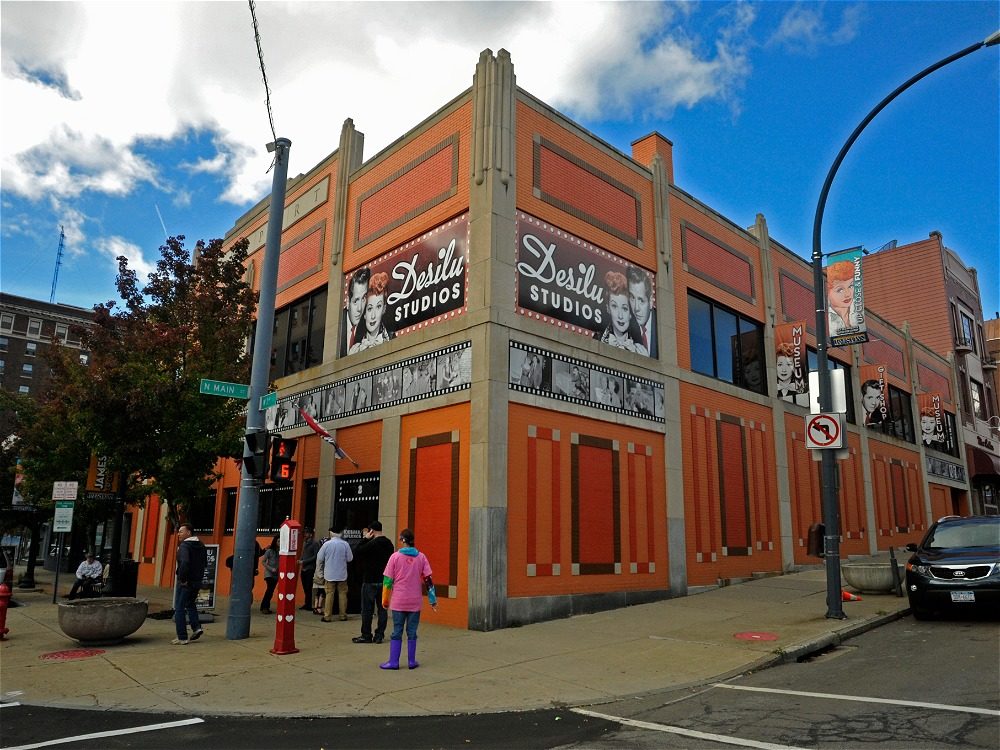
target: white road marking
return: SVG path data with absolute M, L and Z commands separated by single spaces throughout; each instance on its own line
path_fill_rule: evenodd
M 160 730 L 205 722 L 200 717 L 182 720 L 108 731 L 74 736 L 13 747 L 3 748 L 3 750 L 31 750 L 56 745 L 108 737 Z
M 19 702 L 12 702 L 10 703 L 0 703 L 0 708 L 9 707 L 13 707 L 21 705 Z
M 721 683 L 715 683 L 713 687 L 756 692 L 760 692 L 838 700 L 886 704 L 922 708 L 996 716 L 1000 716 L 1000 711 L 989 709 L 924 702 L 834 694 L 755 687 Z
M 637 728 L 664 732 L 703 740 L 752 748 L 760 750 L 805 750 L 794 746 L 782 745 L 723 735 L 708 733 L 672 726 L 604 714 L 583 709 L 575 708 L 571 710 L 575 713 L 602 719 Z

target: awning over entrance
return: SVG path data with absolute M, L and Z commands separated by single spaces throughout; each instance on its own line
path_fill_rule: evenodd
M 966 445 L 967 451 L 967 460 L 970 477 L 983 476 L 992 476 L 1000 479 L 1000 458 L 976 446 Z

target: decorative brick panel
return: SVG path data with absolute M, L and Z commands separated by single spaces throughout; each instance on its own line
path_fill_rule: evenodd
M 572 435 L 572 457 L 571 480 L 572 512 L 572 561 L 573 573 L 583 575 L 621 573 L 621 509 L 619 449 L 616 441 L 583 435 Z
M 782 313 L 785 321 L 805 320 L 811 323 L 815 320 L 815 299 L 812 287 L 798 279 L 781 271 L 779 278 L 779 282 Z
M 917 367 L 918 378 L 921 388 L 925 392 L 936 392 L 940 393 L 943 399 L 952 402 L 951 386 L 951 379 L 928 367 L 923 364 L 918 362 Z
M 903 353 L 901 349 L 886 341 L 878 338 L 869 328 L 870 340 L 863 345 L 863 360 L 872 363 L 884 363 L 892 374 L 900 378 L 905 378 L 906 371 L 904 363 Z
M 378 238 L 455 194 L 457 190 L 458 174 L 458 134 L 454 134 L 437 145 L 359 197 L 357 204 L 355 222 L 355 247 L 360 247 Z
M 642 238 L 640 197 L 635 191 L 577 157 L 544 139 L 536 136 L 534 144 L 533 186 L 537 197 L 637 247 L 641 247 Z
M 310 230 L 305 236 L 294 241 L 280 252 L 277 282 L 277 291 L 279 292 L 322 268 L 323 256 L 323 244 L 325 221 Z
M 683 260 L 689 272 L 721 287 L 747 302 L 754 302 L 754 280 L 752 263 L 746 255 L 712 238 L 690 225 L 685 225 L 682 234 L 682 248 Z

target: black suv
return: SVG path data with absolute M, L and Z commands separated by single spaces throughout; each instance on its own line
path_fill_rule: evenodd
M 1000 516 L 946 516 L 932 525 L 919 545 L 910 543 L 905 548 L 913 553 L 906 565 L 906 586 L 911 610 L 916 619 L 924 619 L 939 611 L 977 609 L 997 617 L 1000 612 Z

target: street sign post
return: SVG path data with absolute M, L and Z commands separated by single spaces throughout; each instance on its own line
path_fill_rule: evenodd
M 56 603 L 59 581 L 62 553 L 65 538 L 64 534 L 72 530 L 73 513 L 78 490 L 78 482 L 54 482 L 53 487 L 52 498 L 55 502 L 53 525 L 53 532 L 59 534 L 56 563 L 56 569 L 53 590 L 53 603 Z
M 200 384 L 200 394 L 242 399 L 249 399 L 249 385 L 232 383 L 205 379 L 201 379 Z
M 53 531 L 59 533 L 70 532 L 72 529 L 72 522 L 75 503 L 72 501 L 56 501 L 53 527 Z

